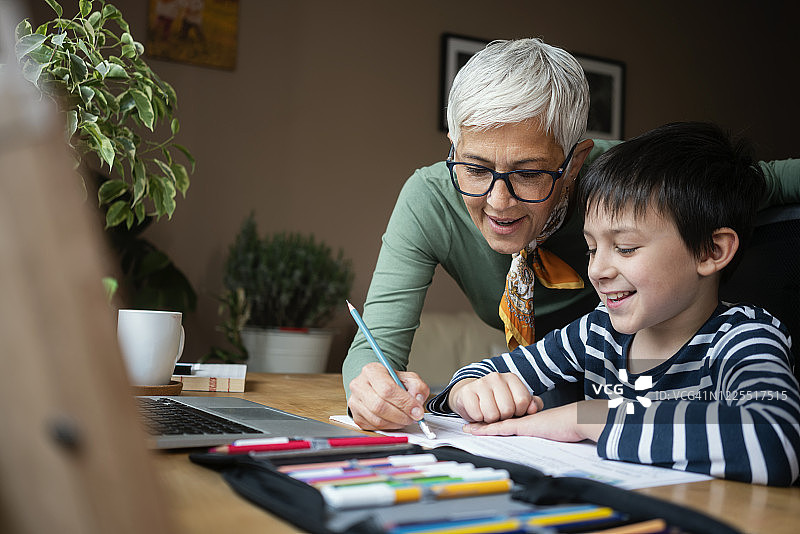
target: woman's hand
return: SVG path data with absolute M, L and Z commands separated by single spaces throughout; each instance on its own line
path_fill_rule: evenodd
M 451 409 L 467 421 L 491 423 L 498 421 L 535 413 L 543 408 L 543 404 L 540 398 L 532 395 L 520 378 L 511 373 L 492 373 L 478 379 L 470 378 L 459 381 L 451 389 L 448 395 L 448 403 Z
M 474 422 L 464 426 L 463 430 L 474 435 L 518 435 L 531 436 L 566 442 L 575 442 L 587 439 L 597 442 L 604 427 L 608 411 L 608 400 L 586 400 L 548 409 L 531 415 L 499 421 L 490 424 Z
M 354 422 L 361 428 L 367 430 L 387 430 L 398 429 L 422 419 L 424 414 L 424 404 L 430 393 L 430 387 L 414 372 L 396 372 L 407 391 L 395 383 L 386 368 L 378 362 L 373 362 L 364 366 L 360 374 L 350 382 L 350 394 L 348 405 Z

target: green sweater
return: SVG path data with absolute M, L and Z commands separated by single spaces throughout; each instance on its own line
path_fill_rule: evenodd
M 376 341 L 395 369 L 406 370 L 412 341 L 435 269 L 439 264 L 454 279 L 470 302 L 476 314 L 487 324 L 498 329 L 504 328 L 497 312 L 512 256 L 493 251 L 469 216 L 461 194 L 454 189 L 444 161 L 417 170 L 408 180 L 401 191 L 387 227 L 362 314 Z M 569 264 L 587 283 L 583 290 L 562 290 L 545 288 L 536 282 L 534 301 L 537 317 L 567 308 L 595 293 L 587 277 L 586 244 L 582 234 L 583 214 L 574 209 L 559 230 L 548 238 L 544 246 Z M 765 205 L 800 201 L 800 159 L 761 163 L 767 177 L 768 188 Z M 357 332 L 342 367 L 344 387 L 349 397 L 349 382 L 358 375 L 364 365 L 377 359 L 364 336 Z M 595 146 L 585 162 L 581 173 L 603 152 L 618 142 L 595 140 Z

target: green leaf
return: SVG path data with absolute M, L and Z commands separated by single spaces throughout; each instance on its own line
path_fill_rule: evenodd
M 120 39 L 121 43 L 128 45 L 132 45 L 134 41 L 134 40 L 130 33 L 126 32 L 125 32 L 121 35 Z
M 73 79 L 77 82 L 85 80 L 88 74 L 88 69 L 85 63 L 82 58 L 73 53 L 69 53 L 70 65 L 70 71 Z
M 30 59 L 24 59 L 21 63 L 21 67 L 24 78 L 30 82 L 38 86 L 38 81 L 45 66 L 45 65 Z
M 88 21 L 94 29 L 98 29 L 102 27 L 102 17 L 100 12 L 95 11 L 89 16 Z
M 149 187 L 150 195 L 153 200 L 157 216 L 167 215 L 170 219 L 175 207 L 175 189 L 171 181 L 163 176 L 152 175 L 149 181 Z
M 98 86 L 98 88 L 95 92 L 95 106 L 103 115 L 107 115 L 109 110 L 107 109 L 109 108 L 108 103 L 104 94 L 100 91 Z
M 134 185 L 133 190 L 133 204 L 138 204 L 146 193 L 148 183 L 146 177 L 146 172 L 144 163 L 140 158 L 136 158 L 133 168 Z
M 112 142 L 99 129 L 96 124 L 90 123 L 81 124 L 80 127 L 83 131 L 88 133 L 95 141 L 95 149 L 98 153 L 99 157 L 108 164 L 110 170 L 113 166 L 115 154 Z
M 195 158 L 193 156 L 188 150 L 188 149 L 181 145 L 174 142 L 171 146 L 181 151 L 190 163 L 191 165 L 191 173 L 194 173 L 196 164 Z
M 24 19 L 16 26 L 15 31 L 15 40 L 20 40 L 24 36 L 29 35 L 33 33 L 32 25 L 28 19 Z
M 118 136 L 116 139 L 118 143 L 122 146 L 124 151 L 128 158 L 133 159 L 136 155 L 136 146 L 132 140 L 127 137 L 122 136 Z
M 134 212 L 136 216 L 137 221 L 140 225 L 144 220 L 146 215 L 145 208 L 145 207 L 143 203 L 137 203 L 134 208 Z
M 46 39 L 46 36 L 38 34 L 30 34 L 24 36 L 16 43 L 15 48 L 16 55 L 18 60 L 21 60 L 24 56 L 40 47 Z
M 54 34 L 51 39 L 51 43 L 57 47 L 61 47 L 66 37 L 66 33 L 61 32 L 63 33 Z
M 69 70 L 64 67 L 52 67 L 50 71 L 53 77 L 60 80 L 65 82 L 69 80 Z
M 168 110 L 165 104 L 162 99 L 158 95 L 154 95 L 151 101 L 153 105 L 156 118 L 156 123 L 162 118 L 169 116 L 171 114 Z
M 164 174 L 166 178 L 170 180 L 172 184 L 176 184 L 176 177 L 173 172 L 170 166 L 160 160 L 156 159 L 155 158 L 155 162 L 159 167 Z
M 131 212 L 127 202 L 123 200 L 118 200 L 111 205 L 106 213 L 106 228 L 110 228 L 118 225 L 127 220 L 128 217 Z
M 67 126 L 66 124 L 67 142 L 68 142 L 76 132 L 78 124 L 77 111 L 75 110 L 71 110 L 67 112 Z
M 172 134 L 175 135 L 179 132 L 180 127 L 178 118 L 173 118 L 170 125 Z
M 131 89 L 129 92 L 135 104 L 138 115 L 142 122 L 148 129 L 153 130 L 154 112 L 150 101 L 145 94 L 145 93 L 137 89 Z
M 57 1 L 53 0 L 45 0 L 48 5 L 53 9 L 59 18 L 63 15 L 63 9 L 59 3 Z
M 82 17 L 86 17 L 90 12 L 92 7 L 92 1 L 90 0 L 80 0 L 79 3 L 79 7 L 80 13 Z
M 95 95 L 95 91 L 91 87 L 85 86 L 80 86 L 79 90 L 80 92 L 81 98 L 86 105 L 87 105 L 91 102 Z M 96 122 L 96 116 L 95 119 Z
M 125 112 L 129 111 L 135 107 L 135 102 L 132 96 L 129 91 L 126 91 L 117 96 L 117 100 L 119 104 L 120 111 Z
M 95 37 L 95 31 L 93 26 L 86 20 L 84 20 L 82 25 L 85 30 L 87 35 L 94 41 Z
M 107 204 L 121 196 L 127 192 L 127 184 L 121 180 L 108 180 L 102 184 L 98 190 L 98 197 L 99 205 Z
M 168 97 L 168 105 L 174 106 L 177 102 L 177 96 L 175 91 L 170 84 L 164 81 L 160 81 L 162 88 Z
M 108 301 L 110 303 L 119 287 L 118 281 L 112 277 L 103 277 L 102 280 L 103 287 Z
M 174 163 L 170 166 L 175 177 L 176 181 L 175 183 L 178 190 L 185 196 L 190 184 L 189 176 L 184 166 L 178 163 Z
M 123 57 L 134 58 L 136 57 L 136 50 L 134 46 L 132 45 L 122 45 L 121 50 Z
M 54 49 L 47 46 L 47 45 L 43 45 L 28 53 L 26 57 L 44 65 L 48 65 L 53 58 L 54 53 Z
M 112 78 L 125 79 L 129 77 L 125 69 L 120 65 L 106 61 L 102 61 L 96 65 L 95 69 L 101 74 L 103 78 Z
M 91 123 L 93 124 L 98 122 L 98 116 L 84 109 L 78 109 L 80 120 L 81 127 L 85 124 Z
M 110 4 L 105 4 L 102 9 L 102 14 L 105 19 L 111 19 L 116 18 L 120 16 L 118 9 L 114 5 Z

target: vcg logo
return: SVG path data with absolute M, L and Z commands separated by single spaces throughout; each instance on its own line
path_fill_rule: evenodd
M 606 384 L 592 384 L 595 395 L 599 395 L 601 391 L 605 393 L 610 398 L 608 402 L 609 408 L 615 408 L 624 402 L 626 405 L 626 414 L 634 414 L 634 402 L 623 397 L 624 389 L 622 384 L 616 384 L 612 385 Z M 644 391 L 652 388 L 652 377 L 643 375 L 637 378 L 633 385 L 636 391 Z M 635 400 L 645 407 L 649 407 L 652 402 L 649 398 L 637 395 Z M 619 377 L 621 381 L 628 382 L 628 377 L 626 369 L 619 370 Z

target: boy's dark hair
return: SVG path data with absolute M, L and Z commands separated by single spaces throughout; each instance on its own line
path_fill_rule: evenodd
M 717 229 L 727 227 L 737 232 L 740 242 L 739 250 L 724 271 L 725 277 L 733 271 L 752 232 L 756 212 L 765 187 L 765 180 L 761 169 L 752 159 L 749 144 L 743 139 L 732 142 L 728 135 L 713 123 L 683 122 L 664 125 L 614 147 L 599 157 L 577 184 L 578 203 L 586 210 L 604 208 L 614 217 L 631 207 L 635 217 L 643 216 L 648 208 L 655 208 L 663 215 L 673 218 L 682 239 L 698 259 L 713 250 L 712 234 Z

